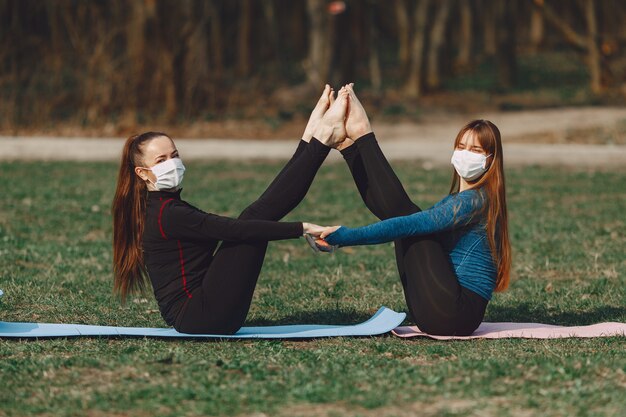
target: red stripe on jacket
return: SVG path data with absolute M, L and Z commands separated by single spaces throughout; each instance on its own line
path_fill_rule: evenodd
M 192 298 L 192 294 L 189 291 L 187 287 L 187 282 L 185 270 L 184 265 L 184 256 L 181 242 L 177 239 L 177 243 L 179 251 L 179 260 L 181 269 L 182 281 L 183 289 L 186 294 L 188 298 Z M 170 198 L 162 203 L 159 214 L 158 219 L 159 229 L 161 234 L 164 239 L 168 239 L 163 229 L 162 224 L 162 216 L 165 205 L 174 199 Z

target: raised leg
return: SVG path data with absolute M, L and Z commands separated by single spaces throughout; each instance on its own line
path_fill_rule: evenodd
M 405 238 L 394 242 L 397 265 L 404 291 L 406 301 L 410 314 L 415 322 L 422 330 L 435 334 L 460 334 L 471 333 L 482 319 L 487 302 L 476 294 L 460 286 L 448 256 L 435 235 Z M 348 135 L 356 140 L 344 147 L 341 151 L 348 165 L 363 201 L 373 214 L 382 220 L 388 218 L 412 214 L 421 210 L 410 198 L 380 148 L 372 131 L 364 109 L 349 85 L 350 109 L 346 123 Z
M 195 290 L 176 325 L 179 331 L 191 333 L 206 333 L 229 334 L 235 333 L 243 324 L 248 312 L 267 248 L 267 242 L 223 242 L 217 250 L 200 287 Z M 331 149 L 319 141 L 310 137 L 310 130 L 317 126 L 330 103 L 331 89 L 327 86 L 312 114 L 304 134 L 293 156 L 261 196 L 241 213 L 239 219 L 248 219 L 279 220 L 299 204 L 306 194 L 316 174 Z
M 377 142 L 374 134 L 370 132 L 356 140 L 354 145 L 344 148 L 341 152 L 348 165 L 358 190 L 365 204 L 374 215 L 383 220 L 388 218 L 411 214 L 420 211 L 419 207 L 411 201 L 403 186 L 384 155 Z

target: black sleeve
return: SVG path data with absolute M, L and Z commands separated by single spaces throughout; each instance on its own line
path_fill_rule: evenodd
M 176 201 L 172 201 L 164 206 L 159 219 L 159 225 L 164 236 L 169 239 L 209 240 L 242 241 L 267 241 L 297 238 L 303 235 L 303 225 L 299 222 L 281 222 L 262 220 L 242 220 L 206 213 L 190 205 Z

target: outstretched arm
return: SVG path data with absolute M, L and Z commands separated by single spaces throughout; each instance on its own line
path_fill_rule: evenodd
M 280 222 L 264 220 L 245 220 L 232 218 L 204 212 L 184 203 L 173 202 L 164 207 L 159 220 L 159 228 L 164 238 L 171 239 L 187 239 L 201 241 L 214 240 L 237 241 L 269 241 L 296 238 L 307 233 L 318 237 L 325 228 L 312 223 L 290 222 Z
M 469 190 L 462 193 L 448 196 L 438 204 L 427 210 L 418 212 L 410 215 L 391 218 L 359 228 L 350 228 L 342 226 L 338 228 L 329 228 L 321 235 L 329 244 L 343 246 L 377 244 L 417 235 L 426 235 L 465 226 L 479 220 L 480 215 L 486 203 L 482 194 L 474 190 Z

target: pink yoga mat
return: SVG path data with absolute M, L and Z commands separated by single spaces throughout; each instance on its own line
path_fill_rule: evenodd
M 468 336 L 446 336 L 432 335 L 422 332 L 417 326 L 403 326 L 395 328 L 392 332 L 395 336 L 406 338 L 423 336 L 439 340 L 447 340 L 458 339 L 463 340 L 481 338 L 491 339 L 506 338 L 528 338 L 539 339 L 568 338 L 573 337 L 584 338 L 618 336 L 626 336 L 626 323 L 612 322 L 607 322 L 584 326 L 573 326 L 569 327 L 536 323 L 519 323 L 505 322 L 495 323 L 483 322 L 474 333 Z

